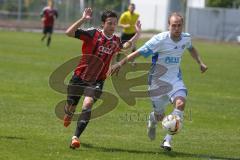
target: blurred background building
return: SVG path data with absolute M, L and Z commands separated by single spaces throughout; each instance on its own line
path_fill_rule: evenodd
M 56 22 L 55 29 L 60 31 L 63 30 L 82 15 L 82 12 L 85 7 L 92 7 L 94 11 L 93 14 L 93 20 L 85 25 L 85 27 L 92 26 L 99 26 L 101 21 L 100 18 L 101 13 L 106 9 L 111 9 L 116 11 L 119 15 L 126 10 L 129 3 L 136 3 L 136 10 L 140 15 L 140 19 L 142 22 L 143 31 L 163 31 L 168 29 L 167 19 L 170 12 L 181 12 L 186 19 L 185 30 L 193 35 L 193 37 L 213 40 L 222 41 L 235 41 L 237 36 L 240 35 L 240 23 L 239 19 L 240 15 L 240 0 L 233 0 L 229 1 L 223 0 L 51 0 L 54 1 L 55 7 L 59 12 L 59 17 Z M 43 7 L 47 5 L 47 0 L 0 0 L 0 28 L 41 31 L 40 13 Z
M 168 16 L 171 12 L 181 12 L 183 16 L 185 16 L 187 7 L 205 8 L 205 0 L 150 0 L 152 1 L 146 0 L 132 0 L 131 2 L 136 4 L 136 9 L 140 14 L 140 18 L 143 23 L 142 26 L 144 30 L 167 30 L 168 24 L 167 22 Z

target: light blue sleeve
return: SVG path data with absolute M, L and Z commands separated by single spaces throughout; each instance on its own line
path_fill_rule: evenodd
M 192 50 L 193 46 L 192 45 L 191 39 L 190 39 L 186 46 L 186 47 L 188 50 Z
M 192 45 L 191 35 L 188 33 L 184 33 L 184 35 L 183 33 L 184 37 L 188 38 L 188 42 L 186 43 L 186 47 L 188 50 L 192 50 L 193 46 Z
M 155 55 L 153 54 L 157 53 L 158 49 L 160 45 L 160 40 L 156 37 L 158 36 L 155 36 L 153 37 L 148 41 L 141 47 L 137 50 L 140 54 L 141 55 L 145 57 L 147 57 L 151 55 Z

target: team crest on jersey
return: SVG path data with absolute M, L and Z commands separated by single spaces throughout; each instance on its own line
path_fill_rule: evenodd
M 113 52 L 114 51 L 110 48 L 103 46 L 99 46 L 98 50 L 100 54 L 112 54 Z
M 118 45 L 116 41 L 112 41 L 114 42 L 108 43 L 104 45 L 99 46 L 98 49 L 99 54 L 102 54 L 100 55 L 105 54 L 111 55 L 114 51 L 115 53 L 115 51 L 118 47 Z

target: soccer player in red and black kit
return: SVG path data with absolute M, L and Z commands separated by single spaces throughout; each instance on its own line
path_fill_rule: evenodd
M 54 22 L 55 20 L 58 16 L 58 12 L 53 7 L 53 3 L 54 2 L 50 1 L 48 2 L 48 6 L 43 8 L 42 13 L 41 11 L 41 15 L 42 19 L 41 18 L 43 25 L 43 36 L 41 40 L 44 41 L 45 38 L 48 37 L 47 40 L 47 46 L 49 46 L 51 41 L 51 36 L 53 32 Z
M 83 41 L 82 50 L 82 56 L 80 62 L 76 68 L 68 86 L 68 91 L 67 102 L 65 107 L 64 124 L 65 128 L 69 126 L 77 105 L 82 95 L 84 95 L 84 98 L 82 106 L 82 112 L 78 118 L 77 125 L 74 136 L 73 136 L 71 141 L 70 148 L 74 149 L 80 147 L 79 137 L 86 127 L 91 117 L 91 110 L 94 103 L 101 95 L 103 86 L 109 69 L 110 63 L 114 55 L 118 54 L 121 49 L 126 49 L 131 47 L 135 43 L 139 36 L 141 28 L 140 21 L 136 25 L 136 29 L 137 31 L 134 37 L 127 42 L 122 45 L 120 38 L 114 34 L 118 22 L 116 13 L 112 11 L 104 11 L 101 17 L 102 25 L 103 29 L 90 28 L 86 30 L 80 28 L 83 23 L 91 19 L 92 12 L 92 8 L 86 8 L 83 13 L 82 18 L 81 18 L 73 24 L 66 30 L 66 34 L 70 37 L 74 37 Z

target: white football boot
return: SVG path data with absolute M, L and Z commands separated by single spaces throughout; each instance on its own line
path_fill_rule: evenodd
M 171 141 L 164 140 L 161 144 L 161 148 L 162 148 L 166 151 L 171 151 L 172 149 L 170 142 Z
M 149 116 L 148 122 L 147 125 L 147 130 L 148 136 L 150 140 L 154 140 L 156 136 L 156 132 L 157 122 L 155 119 L 154 112 L 151 112 Z

